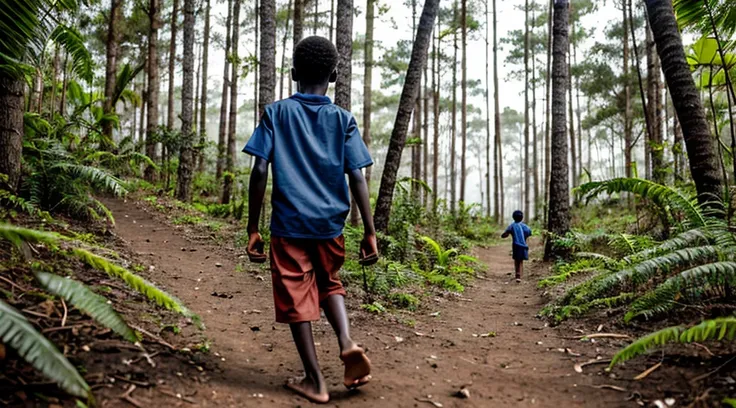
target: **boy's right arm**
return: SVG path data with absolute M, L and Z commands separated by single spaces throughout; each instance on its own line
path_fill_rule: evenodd
M 367 183 L 360 168 L 348 172 L 350 183 L 350 188 L 362 218 L 364 226 L 364 238 L 361 244 L 361 249 L 365 253 L 361 254 L 363 258 L 373 260 L 367 264 L 375 263 L 377 261 L 378 253 L 375 228 L 371 211 L 369 193 Z
M 508 227 L 501 236 L 503 238 L 507 238 L 511 233 L 511 227 Z
M 248 253 L 258 256 L 263 256 L 263 241 L 259 231 L 259 221 L 267 185 L 268 173 L 268 163 L 264 158 L 256 157 L 254 166 L 251 173 L 249 188 L 249 215 L 247 229 L 249 236 L 249 240 L 247 250 Z

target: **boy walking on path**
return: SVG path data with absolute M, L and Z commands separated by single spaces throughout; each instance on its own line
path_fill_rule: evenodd
M 508 227 L 502 235 L 502 239 L 511 235 L 513 240 L 512 245 L 512 258 L 514 259 L 515 267 L 515 277 L 517 283 L 521 282 L 524 261 L 528 260 L 528 246 L 526 239 L 532 235 L 532 231 L 526 224 L 522 222 L 524 216 L 522 211 L 516 210 L 513 214 L 514 223 L 508 226 Z
M 305 378 L 288 381 L 286 387 L 313 402 L 328 403 L 329 393 L 317 359 L 311 323 L 320 319 L 320 305 L 335 332 L 345 366 L 344 385 L 349 388 L 361 387 L 370 380 L 371 365 L 364 351 L 351 339 L 344 299 L 345 293 L 338 274 L 345 257 L 343 230 L 350 206 L 350 195 L 344 174 L 348 175 L 350 187 L 363 219 L 365 235 L 361 247 L 361 264 L 369 265 L 377 261 L 378 254 L 367 186 L 361 169 L 373 165 L 372 160 L 358 130 L 356 121 L 352 114 L 333 104 L 326 93 L 330 83 L 336 81 L 338 56 L 335 46 L 325 38 L 313 36 L 304 39 L 294 48 L 292 77 L 298 84 L 298 94 L 266 107 L 258 127 L 243 150 L 255 158 L 249 190 L 248 254 L 252 262 L 266 262 L 258 223 L 267 183 L 269 162 L 273 172 L 272 212 L 270 254 L 276 321 L 289 324 L 296 347 L 304 366 Z

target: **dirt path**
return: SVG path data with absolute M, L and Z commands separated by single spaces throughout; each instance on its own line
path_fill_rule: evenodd
M 372 407 L 433 407 L 430 398 L 446 407 L 495 407 L 518 406 L 567 407 L 631 406 L 625 393 L 594 388 L 595 384 L 606 384 L 607 374 L 601 375 L 600 365 L 581 375 L 573 370 L 574 362 L 594 359 L 598 353 L 608 357 L 612 350 L 596 350 L 603 345 L 561 339 L 577 333 L 560 333 L 534 317 L 543 303 L 533 284 L 535 276 L 520 285 L 510 282 L 512 265 L 507 246 L 478 250 L 478 256 L 489 268 L 487 275 L 466 291 L 463 300 L 434 299 L 433 309 L 440 312 L 438 316 L 416 313 L 416 327 L 412 328 L 358 311 L 350 311 L 353 337 L 366 347 L 374 364 L 374 381 L 359 392 L 343 392 L 342 374 L 331 329 L 325 319 L 314 326 L 321 365 L 330 385 L 333 406 Z M 166 224 L 129 202 L 116 201 L 108 203 L 117 220 L 116 232 L 136 255 L 140 263 L 156 266 L 150 278 L 167 288 L 203 318 L 207 326 L 206 336 L 212 341 L 211 355 L 218 360 L 216 368 L 208 367 L 209 382 L 191 384 L 195 389 L 197 406 L 268 407 L 311 406 L 305 400 L 295 397 L 281 387 L 285 378 L 298 374 L 301 366 L 286 326 L 273 324 L 270 276 L 236 272 L 237 256 L 231 251 L 188 241 L 181 230 Z M 463 400 L 450 396 L 463 385 L 468 385 L 472 398 Z M 568 346 L 584 356 L 573 357 L 557 351 Z M 182 389 L 181 394 L 192 396 L 194 389 Z M 495 331 L 496 337 L 478 336 Z

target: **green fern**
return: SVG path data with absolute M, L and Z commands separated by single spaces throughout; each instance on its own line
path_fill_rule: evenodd
M 110 276 L 121 279 L 130 287 L 158 305 L 192 319 L 198 324 L 201 324 L 199 317 L 188 309 L 177 299 L 152 284 L 141 277 L 131 272 L 126 269 L 116 265 L 107 259 L 80 248 L 74 248 L 71 252 L 89 266 L 106 273 Z
M 627 322 L 638 316 L 644 316 L 648 318 L 668 312 L 674 307 L 680 296 L 694 300 L 699 299 L 706 295 L 710 297 L 717 297 L 721 288 L 731 288 L 736 287 L 736 262 L 727 261 L 704 264 L 693 268 L 670 278 L 632 304 L 630 309 L 623 319 Z
M 447 268 L 449 264 L 452 257 L 458 254 L 458 249 L 452 248 L 447 250 L 443 250 L 438 242 L 427 236 L 421 236 L 420 239 L 430 246 L 433 251 L 436 258 L 436 266 L 440 268 Z
M 106 327 L 111 329 L 125 339 L 133 343 L 138 342 L 139 338 L 136 334 L 107 302 L 107 299 L 94 293 L 84 285 L 78 282 L 57 275 L 44 272 L 36 271 L 35 276 L 44 288 L 51 293 L 61 297 Z
M 658 255 L 692 246 L 705 245 L 709 243 L 709 239 L 705 231 L 709 230 L 705 228 L 703 229 L 692 229 L 684 232 L 675 237 L 663 242 L 656 246 L 622 258 L 625 263 L 636 263 L 653 257 Z
M 81 78 L 88 82 L 92 82 L 94 75 L 94 64 L 90 53 L 85 46 L 85 42 L 81 34 L 74 28 L 62 25 L 59 25 L 52 33 L 50 39 L 63 46 L 70 55 L 72 63 L 72 70 Z
M 604 181 L 585 183 L 577 189 L 588 201 L 604 193 L 610 194 L 626 192 L 638 195 L 651 201 L 674 220 L 678 219 L 672 212 L 682 213 L 686 219 L 687 228 L 701 227 L 707 224 L 706 220 L 707 216 L 695 197 L 690 197 L 678 189 L 660 184 L 647 180 L 635 178 L 617 178 Z
M 58 234 L 51 232 L 46 232 L 14 226 L 13 225 L 0 223 L 0 238 L 7 240 L 17 246 L 21 246 L 25 242 L 43 243 L 52 246 L 56 246 L 61 238 Z
M 82 398 L 87 398 L 91 396 L 90 388 L 75 368 L 57 348 L 31 325 L 22 314 L 4 302 L 0 299 L 0 342 L 16 350 L 20 356 L 47 377 L 53 380 L 64 390 L 70 394 Z
M 669 343 L 685 343 L 712 341 L 720 341 L 724 340 L 733 341 L 736 339 L 736 317 L 732 316 L 703 321 L 697 325 L 685 330 L 681 327 L 669 327 L 642 337 L 617 353 L 612 360 L 611 367 L 639 356 L 656 347 L 662 346 Z

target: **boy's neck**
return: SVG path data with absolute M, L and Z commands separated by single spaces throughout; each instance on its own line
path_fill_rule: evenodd
M 300 82 L 298 85 L 298 92 L 303 94 L 325 96 L 329 86 L 329 82 L 322 84 L 304 84 Z

